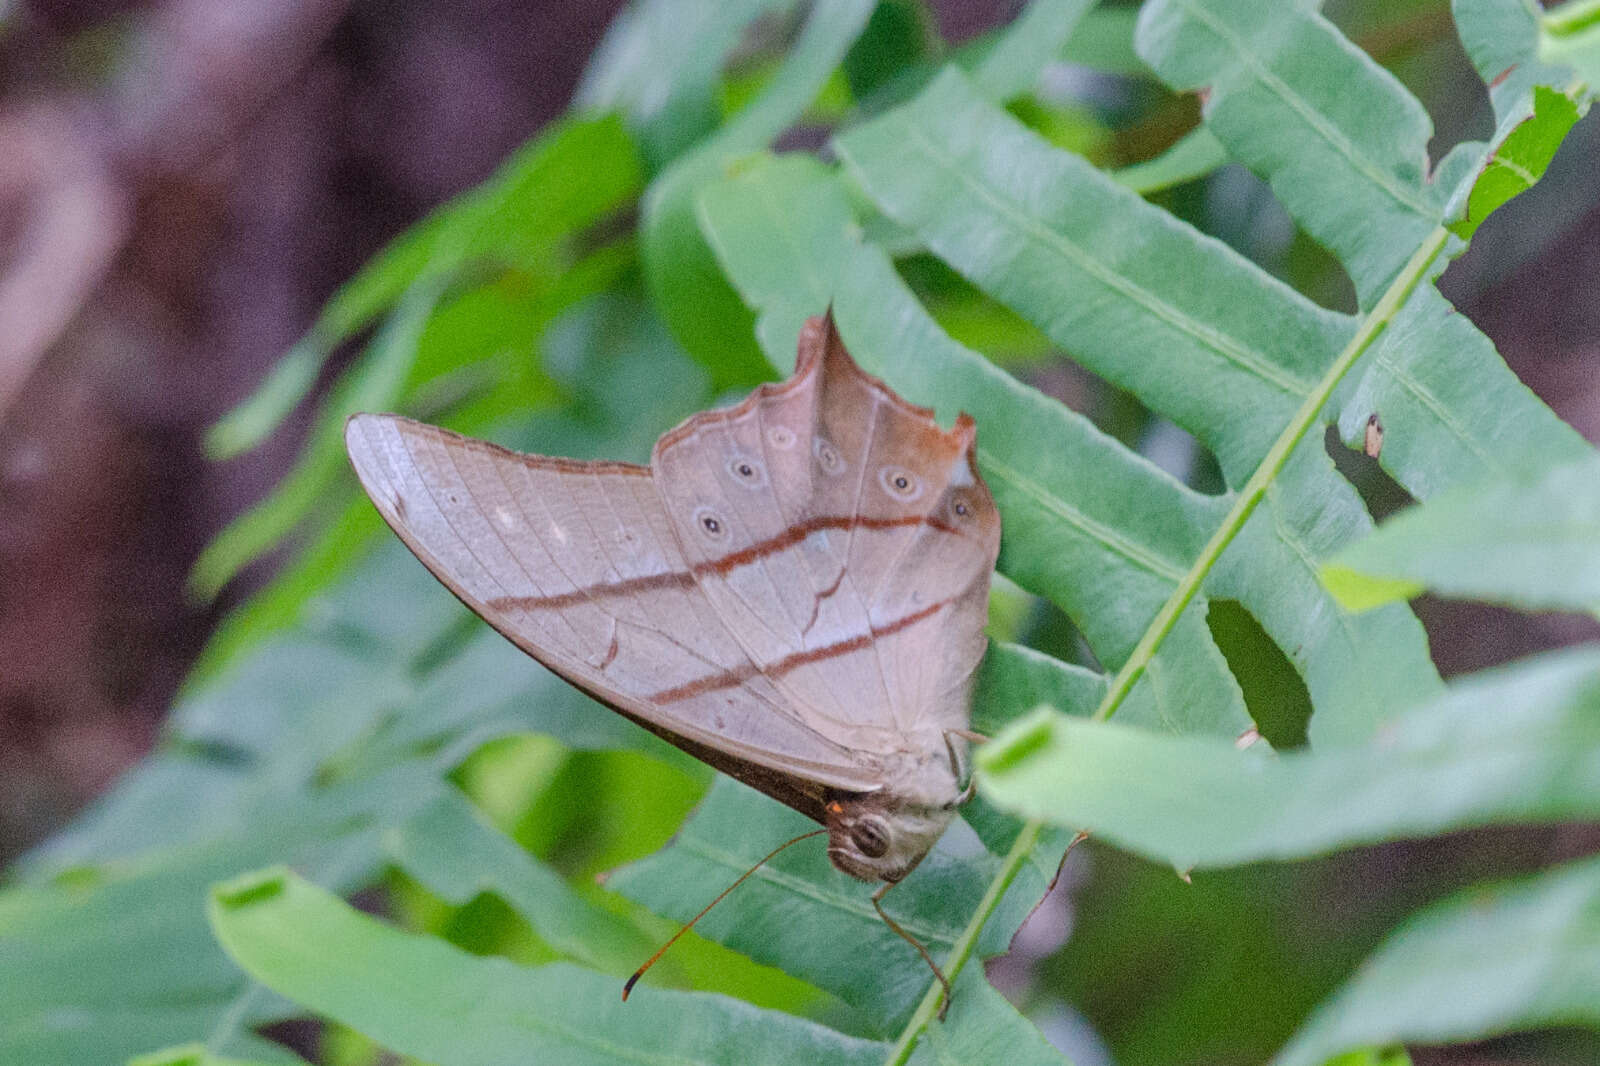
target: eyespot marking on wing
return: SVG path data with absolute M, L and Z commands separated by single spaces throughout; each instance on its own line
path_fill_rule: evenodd
M 813 451 L 819 466 L 825 474 L 836 475 L 843 473 L 847 465 L 845 461 L 833 444 L 823 437 L 818 436 L 813 439 Z
M 735 482 L 746 488 L 756 489 L 766 485 L 766 474 L 764 466 L 759 460 L 743 455 L 736 455 L 729 460 L 727 467 L 728 472 Z
M 723 542 L 729 537 L 729 531 L 726 521 L 712 508 L 702 505 L 693 512 L 693 520 L 695 527 L 703 537 L 713 542 Z
M 901 502 L 911 502 L 922 496 L 922 481 L 913 473 L 901 467 L 890 464 L 879 468 L 878 479 L 881 486 L 890 497 Z

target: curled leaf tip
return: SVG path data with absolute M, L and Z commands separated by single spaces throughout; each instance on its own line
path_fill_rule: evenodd
M 280 895 L 285 889 L 287 871 L 281 867 L 275 867 L 253 872 L 223 883 L 213 888 L 213 895 L 218 905 L 233 910 L 240 909 Z
M 1013 768 L 1030 755 L 1048 745 L 1053 732 L 1053 712 L 1046 708 L 1041 708 L 996 739 L 978 749 L 978 762 L 981 768 L 990 773 L 1002 773 Z

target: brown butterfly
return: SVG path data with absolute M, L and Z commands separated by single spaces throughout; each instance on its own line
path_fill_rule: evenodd
M 886 882 L 872 898 L 881 916 L 934 966 L 925 949 L 882 913 L 881 895 L 918 865 L 970 793 L 966 763 L 971 690 L 983 651 L 988 588 L 1000 541 L 1000 516 L 975 464 L 975 423 L 964 413 L 949 432 L 855 365 L 829 317 L 809 319 L 800 335 L 795 374 L 783 383 L 763 385 L 736 408 L 699 413 L 657 440 L 649 466 L 523 455 L 397 416 L 358 414 L 347 423 L 346 446 L 361 483 L 387 522 L 436 577 L 494 628 L 551 670 L 653 733 L 824 825 L 832 864 L 858 879 Z

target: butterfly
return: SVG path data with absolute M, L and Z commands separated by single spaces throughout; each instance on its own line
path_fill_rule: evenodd
M 711 766 L 773 797 L 824 826 L 832 865 L 860 880 L 884 883 L 872 898 L 880 916 L 939 972 L 925 948 L 882 912 L 881 895 L 916 868 L 970 794 L 967 750 L 973 681 L 984 650 L 989 583 L 1000 544 L 1000 516 L 976 465 L 974 421 L 963 413 L 949 430 L 856 366 L 829 315 L 805 322 L 791 378 L 760 386 L 738 406 L 696 414 L 658 439 L 648 466 L 522 454 L 395 415 L 357 414 L 346 425 L 346 448 L 361 483 L 384 519 L 431 572 L 473 611 L 529 655 L 599 701 Z

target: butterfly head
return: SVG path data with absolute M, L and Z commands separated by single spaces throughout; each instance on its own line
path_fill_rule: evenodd
M 859 794 L 841 793 L 831 794 L 825 805 L 826 825 L 829 832 L 828 856 L 835 867 L 859 880 L 897 882 L 913 870 L 947 828 L 954 815 L 954 804 L 928 804 L 881 792 Z

